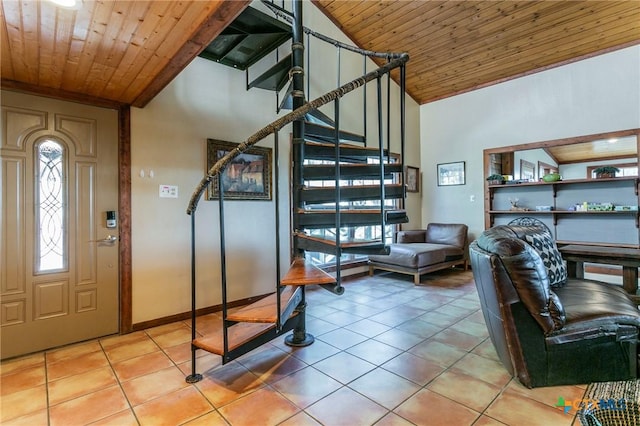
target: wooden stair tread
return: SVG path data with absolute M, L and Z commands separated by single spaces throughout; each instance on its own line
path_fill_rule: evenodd
M 343 214 L 375 214 L 380 215 L 381 212 L 380 209 L 342 209 L 339 211 Z M 300 214 L 329 214 L 336 215 L 336 210 L 329 209 L 317 210 L 307 210 L 303 208 L 300 208 L 296 211 Z M 388 213 L 398 212 L 402 212 L 405 210 L 393 209 L 387 210 L 386 208 L 383 212 Z
M 246 343 L 256 337 L 267 332 L 277 326 L 275 324 L 267 323 L 252 323 L 247 322 L 236 324 L 228 328 L 228 339 L 229 337 L 228 348 L 230 351 L 235 349 Z M 212 334 L 196 339 L 192 342 L 194 346 L 212 353 L 220 355 L 224 355 L 223 331 L 221 330 Z
M 304 258 L 297 258 L 292 264 L 289 270 L 281 282 L 282 285 L 303 285 L 326 284 L 336 284 L 336 279 L 327 273 L 315 266 L 307 263 Z
M 261 323 L 276 323 L 278 318 L 277 307 L 277 295 L 274 293 L 248 305 L 243 307 L 227 315 L 227 319 L 231 321 Z M 281 309 L 284 311 L 295 292 L 296 288 L 292 286 L 285 287 L 280 295 Z
M 360 247 L 364 247 L 372 245 L 378 245 L 383 242 L 379 239 L 374 240 L 358 241 L 341 241 L 340 246 L 344 248 Z M 304 233 L 300 232 L 295 232 L 294 236 L 305 239 L 335 246 L 336 242 L 335 240 L 325 239 L 308 235 Z

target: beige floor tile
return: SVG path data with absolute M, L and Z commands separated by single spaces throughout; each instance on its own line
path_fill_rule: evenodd
M 349 354 L 345 352 L 341 352 L 314 364 L 313 367 L 336 380 L 344 384 L 346 384 L 374 369 L 375 365 Z
M 480 414 L 450 399 L 444 397 L 427 389 L 423 389 L 410 398 L 393 411 L 395 413 L 413 423 L 417 425 L 444 426 L 456 425 L 457 426 L 468 426 L 473 424 Z
M 222 364 L 222 357 L 216 354 L 212 354 L 204 351 L 197 351 L 196 354 L 196 374 L 206 374 L 207 371 L 220 367 Z M 192 374 L 191 359 L 178 365 L 179 369 L 182 371 L 185 376 Z
M 91 342 L 82 343 L 48 351 L 45 354 L 47 364 L 52 363 L 59 362 L 65 359 L 74 358 L 85 354 L 102 350 L 99 341 L 89 341 Z
M 512 379 L 507 386 L 508 390 L 516 392 L 524 396 L 550 406 L 555 407 L 560 396 L 566 400 L 580 400 L 584 396 L 585 388 L 580 386 L 569 385 L 565 386 L 556 386 L 536 388 L 531 389 L 527 388 L 516 379 Z
M 401 350 L 376 340 L 371 339 L 354 346 L 345 351 L 349 353 L 365 360 L 375 365 L 379 365 L 397 356 L 403 352 Z
M 199 417 L 184 424 L 186 426 L 228 426 L 228 424 L 220 414 L 216 411 L 211 411 Z
M 186 343 L 182 343 L 175 346 L 164 348 L 164 351 L 167 355 L 174 363 L 179 364 L 187 361 L 191 359 L 191 340 Z M 204 352 L 202 351 L 196 351 L 196 356 L 200 355 L 197 352 Z
M 428 339 L 410 349 L 408 352 L 412 354 L 438 363 L 443 366 L 447 367 L 452 365 L 465 356 L 467 352 L 453 346 L 432 339 Z
M 564 425 L 569 426 L 573 422 L 574 413 L 566 414 L 559 409 L 523 396 L 519 393 L 509 389 L 507 389 L 488 407 L 484 414 L 490 417 L 509 425 L 545 426 L 549 425 L 560 426 Z
M 483 357 L 497 362 L 501 362 L 490 338 L 488 338 L 470 352 Z
M 406 331 L 401 330 L 394 328 L 377 336 L 373 339 L 387 344 L 395 347 L 402 350 L 407 350 L 425 340 L 424 338 Z
M 343 387 L 304 410 L 323 425 L 368 425 L 373 424 L 387 414 L 388 410 L 347 387 Z
M 183 388 L 190 385 L 186 383 L 184 375 L 177 367 L 173 366 L 153 373 L 138 377 L 129 381 L 122 383 L 122 387 L 131 405 L 135 407 L 148 401 Z
M 382 365 L 383 368 L 409 380 L 421 386 L 425 385 L 443 372 L 447 368 L 440 364 L 406 352 Z
M 349 330 L 365 336 L 371 338 L 383 333 L 391 329 L 390 327 L 371 320 L 365 318 L 358 321 L 349 325 Z
M 272 387 L 278 391 L 300 408 L 305 408 L 340 388 L 342 384 L 312 367 L 307 367 L 292 374 L 272 384 Z
M 337 325 L 341 327 L 346 327 L 353 323 L 357 322 L 363 319 L 363 317 L 350 312 L 340 311 L 327 315 L 323 316 L 322 319 L 326 321 Z
M 301 410 L 291 402 L 269 387 L 263 387 L 219 409 L 220 414 L 232 425 L 237 426 L 253 426 L 257 425 L 266 426 L 276 425 L 296 414 Z
M 140 356 L 146 354 L 161 350 L 152 339 L 148 337 L 137 339 L 137 340 L 129 344 L 124 344 L 106 348 L 105 351 L 111 363 L 115 363 Z
M 321 426 L 321 424 L 319 423 L 310 416 L 304 412 L 300 412 L 295 415 L 284 421 L 278 426 Z
M 195 384 L 211 403 L 217 408 L 229 403 L 245 394 L 253 391 L 261 387 L 265 386 L 265 383 L 239 363 L 235 362 L 220 367 L 211 371 L 208 371 L 203 374 L 203 380 Z
M 375 423 L 375 426 L 411 426 L 414 424 L 394 413 L 391 412 L 386 415 L 379 421 Z
M 34 387 L 18 392 L 5 395 L 0 398 L 0 425 L 10 420 L 33 414 L 47 408 L 47 392 L 45 384 L 40 386 Z
M 479 412 L 484 411 L 497 396 L 501 392 L 502 388 L 498 386 L 492 385 L 474 377 L 454 371 L 448 370 L 432 381 L 427 387 L 430 390 Z M 472 392 L 468 391 L 473 388 Z
M 340 328 L 318 336 L 318 340 L 320 340 L 333 346 L 343 350 L 362 342 L 368 339 L 367 338 L 357 333 L 355 333 L 343 328 Z
M 16 418 L 7 421 L 3 421 L 0 415 L 0 423 L 4 426 L 48 426 L 48 409 L 43 409 L 38 411 Z
M 11 374 L 18 371 L 32 367 L 35 367 L 40 365 L 44 365 L 45 361 L 45 357 L 44 353 L 38 353 L 36 354 L 30 355 L 0 362 L 0 375 L 3 376 L 7 374 Z
M 158 346 L 164 349 L 177 346 L 178 345 L 186 343 L 189 344 L 192 340 L 191 329 L 185 326 L 181 327 L 167 333 L 157 335 L 152 337 Z
M 138 342 L 142 340 L 148 340 L 149 336 L 143 331 L 139 331 L 137 332 L 129 333 L 129 334 L 107 337 L 100 340 L 100 344 L 104 350 L 110 349 L 125 345 L 130 345 Z
M 138 419 L 141 426 L 179 425 L 200 417 L 212 411 L 213 407 L 194 387 L 190 386 L 171 393 L 167 394 L 138 406 L 134 407 L 134 411 Z
M 7 374 L 2 376 L 0 384 L 0 394 L 3 396 L 39 386 L 45 384 L 46 380 L 45 365 L 37 365 L 16 371 L 11 374 Z
M 505 386 L 512 378 L 502 364 L 492 360 L 470 353 L 469 353 L 454 365 L 453 364 L 452 370 L 461 372 L 472 376 L 499 387 Z
M 103 351 L 97 351 L 78 356 L 73 358 L 68 358 L 58 362 L 51 362 L 47 363 L 47 377 L 50 382 L 62 378 L 86 372 L 110 365 Z
M 113 368 L 119 380 L 123 382 L 148 374 L 162 370 L 172 366 L 173 364 L 171 360 L 161 351 L 157 351 L 152 353 L 133 358 L 113 364 Z
M 108 417 L 112 415 L 128 409 L 129 405 L 126 400 L 119 386 L 114 386 L 76 398 L 51 407 L 49 411 L 50 417 L 50 426 L 65 426 L 89 424 Z
M 184 330 L 186 329 L 190 331 L 189 327 L 185 323 L 181 321 L 177 321 L 175 322 L 151 328 L 145 330 L 145 333 L 149 336 L 155 339 L 159 336 L 172 333 L 176 331 Z M 206 322 L 209 317 L 208 316 L 206 320 L 203 316 L 202 323 Z
M 414 318 L 397 326 L 396 329 L 404 331 L 413 334 L 422 338 L 422 339 L 426 339 L 433 336 L 441 331 L 441 328 L 437 326 L 424 321 L 418 318 Z
M 464 351 L 470 351 L 483 341 L 486 337 L 486 335 L 480 336 L 474 336 L 454 330 L 452 326 L 439 333 L 435 334 L 432 339 L 460 349 Z
M 428 323 L 441 327 L 448 327 L 458 322 L 460 319 L 445 313 L 433 310 L 434 311 L 430 311 L 419 317 L 419 319 Z
M 85 395 L 116 385 L 117 385 L 117 380 L 114 373 L 110 367 L 104 367 L 72 376 L 67 377 L 48 383 L 49 404 L 52 406 Z
M 132 409 L 126 409 L 126 410 L 119 412 L 90 424 L 90 426 L 138 426 L 138 422 L 134 414 Z
M 483 415 L 479 417 L 479 419 L 472 425 L 475 426 L 504 426 L 505 424 L 485 415 Z
M 353 389 L 389 410 L 393 409 L 420 390 L 420 386 L 408 380 L 381 368 L 377 368 L 361 377 L 350 383 L 349 387 Z
M 277 346 L 282 349 L 285 345 L 291 351 L 291 355 L 310 365 L 334 355 L 340 351 L 340 350 L 320 340 L 316 340 L 311 346 L 294 348 L 288 347 L 284 343 Z
M 273 383 L 305 367 L 307 364 L 273 346 L 264 346 L 265 349 L 241 357 L 238 361 L 265 383 Z

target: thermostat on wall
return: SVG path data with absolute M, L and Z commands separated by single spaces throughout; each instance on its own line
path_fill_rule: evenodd
M 170 185 L 165 185 L 161 184 L 160 186 L 159 184 L 159 197 L 162 198 L 178 198 L 178 186 Z

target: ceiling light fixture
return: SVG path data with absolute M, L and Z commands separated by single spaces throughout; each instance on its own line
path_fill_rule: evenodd
M 59 6 L 65 7 L 68 8 L 72 8 L 76 6 L 77 4 L 77 0 L 49 0 L 53 3 Z
M 617 138 L 611 138 L 610 140 L 609 138 L 607 142 L 611 144 L 613 144 L 619 141 L 618 140 Z

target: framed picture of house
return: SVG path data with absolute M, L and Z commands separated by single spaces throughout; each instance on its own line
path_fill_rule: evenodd
M 437 182 L 438 186 L 465 185 L 466 180 L 465 177 L 465 161 L 456 162 L 437 164 Z
M 272 152 L 271 148 L 253 146 L 243 153 L 236 157 L 229 163 L 221 174 L 224 199 L 241 200 L 271 200 Z M 220 159 L 236 147 L 238 143 L 207 139 L 207 171 Z M 218 176 L 214 176 L 208 188 L 207 199 L 212 200 L 219 199 L 218 186 Z

